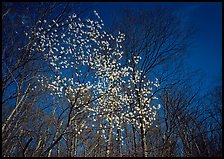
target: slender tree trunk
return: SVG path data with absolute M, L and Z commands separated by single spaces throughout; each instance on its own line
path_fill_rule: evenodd
M 75 141 L 76 137 L 75 139 L 75 134 L 73 134 L 71 140 L 71 157 L 75 157 Z
M 109 124 L 108 137 L 106 151 L 106 157 L 110 157 L 111 149 L 111 144 L 112 130 L 112 126 L 111 121 L 109 121 L 110 123 Z
M 74 139 L 74 157 L 78 156 L 77 155 L 77 151 L 78 143 L 77 138 L 77 134 L 75 134 Z
M 146 130 L 143 126 L 143 137 L 144 145 L 144 149 L 145 157 L 148 157 L 147 142 L 146 139 Z
M 145 128 L 143 127 L 143 123 L 141 119 L 140 121 L 141 125 L 140 130 L 141 135 L 140 133 L 141 139 L 141 144 L 143 152 L 142 156 L 145 157 L 147 157 L 147 145 L 146 141 Z
M 106 153 L 106 157 L 110 157 L 111 149 L 111 141 L 112 133 L 112 129 L 110 126 L 108 133 L 108 137 L 107 146 Z
M 51 157 L 52 149 L 48 152 L 48 157 Z
M 14 121 L 14 118 L 20 113 L 21 109 L 21 107 L 22 107 L 24 103 L 23 101 L 25 101 L 27 96 L 27 92 L 30 86 L 30 84 L 29 84 L 25 91 L 24 95 L 22 96 L 20 100 L 19 101 L 19 96 L 17 98 L 16 105 L 15 107 L 9 116 L 6 120 L 2 127 L 2 132 L 3 134 L 5 130 L 7 125 L 8 125 L 8 127 L 10 126 L 10 122 L 11 120 Z M 17 93 L 19 95 L 20 91 L 19 93 L 20 89 Z
M 129 140 L 130 136 L 129 138 L 128 133 L 127 123 L 125 123 L 125 132 L 126 146 L 126 156 L 130 156 L 129 145 Z
M 57 146 L 57 157 L 58 157 L 62 156 L 59 154 L 61 154 L 60 150 L 61 146 L 60 145 L 60 141 Z
M 96 155 L 96 157 L 101 157 L 102 156 L 101 153 L 101 146 L 100 141 L 101 143 L 100 135 L 101 137 L 101 133 L 100 132 L 102 131 L 99 131 L 98 139 L 97 140 L 98 144 L 98 148 L 97 152 L 98 152 Z
M 136 157 L 137 153 L 137 149 L 136 138 L 136 134 L 135 129 L 133 123 L 132 126 L 133 133 L 134 141 L 134 157 Z
M 118 141 L 119 139 L 118 144 L 118 156 L 121 157 L 122 157 L 122 146 L 121 141 L 122 143 L 121 138 L 121 131 L 119 130 L 117 130 L 118 136 Z
M 54 138 L 52 143 L 54 143 L 57 139 L 58 133 L 59 135 L 59 130 L 57 130 Z M 50 151 L 48 153 L 48 157 L 50 157 L 52 152 L 52 149 L 50 149 Z
M 36 148 L 34 153 L 33 154 L 34 157 L 39 155 L 39 148 L 41 147 L 42 141 L 41 137 L 39 137 L 39 140 Z

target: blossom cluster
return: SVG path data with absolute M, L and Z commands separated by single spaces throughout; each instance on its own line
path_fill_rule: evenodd
M 35 45 L 31 45 L 33 49 L 44 54 L 44 58 L 48 63 L 52 71 L 51 75 L 38 75 L 38 81 L 42 86 L 50 90 L 52 96 L 57 96 L 60 98 L 67 98 L 68 102 L 75 108 L 77 114 L 84 112 L 88 112 L 88 116 L 91 121 L 91 125 L 87 121 L 83 124 L 82 129 L 76 130 L 80 133 L 85 127 L 90 126 L 94 128 L 97 124 L 98 117 L 104 120 L 106 124 L 99 126 L 104 138 L 106 138 L 105 128 L 111 127 L 114 130 L 124 130 L 123 123 L 126 122 L 136 125 L 137 128 L 150 126 L 155 119 L 156 111 L 161 105 L 152 106 L 152 100 L 156 100 L 152 92 L 153 87 L 157 88 L 159 85 L 157 78 L 154 83 L 143 76 L 141 70 L 135 70 L 130 66 L 122 66 L 122 61 L 123 55 L 122 44 L 125 39 L 125 35 L 120 32 L 115 36 L 103 30 L 103 21 L 95 10 L 95 19 L 88 19 L 82 20 L 74 14 L 64 21 L 59 23 L 55 20 L 49 21 L 46 20 L 40 21 L 36 24 L 46 24 L 33 29 L 27 36 L 32 37 Z M 138 64 L 142 57 L 136 56 L 134 59 L 135 64 Z M 142 87 L 136 87 L 136 83 L 142 83 Z M 116 140 L 122 140 L 122 134 L 119 139 L 117 133 Z

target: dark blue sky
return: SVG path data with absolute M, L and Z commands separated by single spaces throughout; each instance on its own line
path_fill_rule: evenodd
M 189 54 L 186 59 L 187 65 L 186 67 L 190 70 L 194 70 L 201 69 L 203 76 L 203 88 L 209 89 L 218 84 L 221 85 L 222 61 L 222 2 L 84 2 L 80 4 L 85 8 L 91 5 L 91 9 L 87 9 L 89 14 L 91 10 L 96 10 L 99 14 L 103 20 L 106 26 L 110 26 L 113 16 L 118 16 L 122 14 L 122 10 L 126 7 L 132 9 L 151 9 L 158 6 L 162 6 L 176 10 L 183 17 L 186 24 L 192 24 L 198 29 L 197 32 L 196 38 L 192 47 L 189 49 L 188 54 Z
M 186 59 L 188 69 L 194 69 L 192 70 L 200 69 L 202 73 L 203 77 L 203 89 L 209 89 L 217 84 L 221 84 L 222 54 L 222 3 L 220 2 L 156 2 L 107 2 L 93 2 L 91 3 L 84 3 L 84 6 L 92 6 L 92 10 L 97 10 L 99 14 L 104 21 L 106 25 L 110 25 L 113 15 L 118 16 L 120 15 L 124 7 L 127 7 L 133 9 L 148 9 L 152 8 L 156 6 L 162 6 L 174 9 L 178 11 L 183 17 L 186 23 L 192 24 L 198 29 L 194 44 L 189 50 L 189 54 Z

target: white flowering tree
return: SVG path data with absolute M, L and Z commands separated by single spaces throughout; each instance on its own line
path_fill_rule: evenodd
M 146 81 L 142 90 L 138 90 L 135 86 L 139 81 L 140 76 L 140 72 L 136 71 L 131 67 L 122 67 L 122 59 L 123 55 L 122 46 L 122 42 L 126 36 L 119 32 L 116 38 L 103 30 L 103 21 L 95 10 L 96 19 L 92 20 L 90 19 L 82 20 L 74 14 L 64 21 L 60 23 L 52 19 L 52 22 L 40 21 L 37 23 L 48 23 L 47 28 L 36 28 L 35 36 L 38 42 L 36 49 L 45 53 L 45 60 L 49 61 L 49 65 L 52 71 L 51 75 L 39 75 L 38 81 L 41 82 L 42 87 L 47 88 L 51 91 L 50 94 L 55 98 L 59 98 L 67 99 L 67 106 L 58 111 L 59 116 L 58 120 L 65 124 L 64 130 L 59 133 L 57 133 L 50 146 L 45 150 L 44 154 L 48 152 L 49 157 L 52 149 L 64 135 L 72 131 L 74 140 L 83 130 L 89 127 L 102 135 L 106 141 L 106 155 L 110 157 L 111 146 L 111 142 L 114 133 L 116 139 L 124 144 L 122 132 L 122 128 L 123 122 L 127 122 L 134 123 L 137 128 L 144 128 L 151 125 L 152 121 L 154 120 L 156 108 L 151 105 L 152 96 L 151 89 L 151 85 L 150 81 Z M 92 121 L 81 120 L 77 120 L 78 116 L 84 113 L 88 113 L 88 118 Z M 98 128 L 96 126 L 99 119 L 102 121 Z M 61 29 L 51 29 L 53 25 Z M 126 91 L 124 86 L 128 87 L 129 93 Z M 46 30 L 49 32 L 46 36 L 44 32 Z M 144 104 L 138 104 L 139 99 Z M 76 154 L 74 146 L 74 150 L 71 154 Z M 155 87 L 159 86 L 156 82 Z M 62 118 L 64 115 L 67 119 Z
M 175 13 L 167 9 L 161 8 L 157 8 L 149 11 L 137 10 L 125 10 L 122 15 L 115 23 L 113 30 L 120 30 L 125 33 L 126 39 L 123 44 L 124 52 L 124 66 L 131 69 L 131 77 L 126 83 L 130 88 L 130 94 L 134 100 L 132 105 L 130 106 L 135 112 L 140 111 L 140 115 L 143 111 L 145 118 L 138 119 L 140 130 L 136 129 L 134 125 L 132 125 L 134 138 L 134 156 L 141 155 L 146 156 L 150 153 L 147 150 L 146 137 L 148 134 L 148 140 L 154 140 L 150 135 L 149 137 L 150 129 L 143 124 L 147 119 L 146 123 L 150 125 L 155 118 L 156 111 L 160 106 L 156 100 L 157 92 L 162 89 L 169 87 L 180 81 L 179 77 L 175 79 L 172 77 L 177 77 L 178 72 L 181 71 L 181 67 L 175 64 L 180 62 L 191 40 L 189 38 L 191 37 L 194 30 L 184 30 L 178 18 Z M 140 138 L 141 148 L 137 150 L 138 144 L 138 140 Z M 141 151 L 141 154 L 135 154 L 140 151 Z M 140 133 L 140 137 L 136 136 Z M 156 77 L 156 80 L 152 80 Z M 149 133 L 145 133 L 146 130 Z
M 130 67 L 131 72 L 132 75 L 128 81 L 126 87 L 128 87 L 130 92 L 129 96 L 130 98 L 129 103 L 128 112 L 126 115 L 128 118 L 129 123 L 133 123 L 132 124 L 137 131 L 140 132 L 141 144 L 142 144 L 143 156 L 147 157 L 146 133 L 146 129 L 151 127 L 151 126 L 156 118 L 156 110 L 160 109 L 160 104 L 157 104 L 159 103 L 154 101 L 158 99 L 159 98 L 155 97 L 155 93 L 159 90 L 157 89 L 159 86 L 158 80 L 157 78 L 155 82 L 151 81 L 144 75 L 142 70 L 138 71 L 139 70 L 132 69 L 132 67 Z M 138 62 L 135 61 L 136 65 Z
M 119 144 L 120 157 L 122 146 L 124 143 L 124 123 L 133 124 L 137 129 L 141 129 L 151 125 L 154 118 L 156 109 L 151 105 L 152 97 L 150 80 L 142 79 L 145 83 L 143 88 L 138 90 L 136 86 L 141 75 L 141 71 L 137 71 L 130 67 L 123 67 L 123 54 L 122 43 L 125 39 L 125 35 L 119 31 L 116 36 L 107 32 L 103 29 L 104 23 L 95 10 L 94 12 L 95 16 L 82 20 L 74 14 L 63 20 L 56 19 L 51 20 L 43 19 L 38 21 L 36 26 L 29 31 L 25 32 L 29 43 L 23 47 L 19 47 L 19 51 L 30 49 L 33 52 L 37 52 L 44 56 L 45 64 L 44 68 L 50 68 L 50 72 L 44 73 L 42 72 L 38 74 L 36 79 L 37 83 L 33 82 L 28 85 L 33 92 L 45 92 L 44 96 L 48 96 L 45 105 L 52 105 L 47 107 L 46 113 L 51 114 L 49 124 L 45 132 L 52 134 L 51 137 L 44 136 L 40 137 L 35 148 L 39 152 L 34 155 L 47 156 L 52 156 L 53 149 L 57 144 L 57 155 L 63 152 L 59 141 L 64 140 L 68 148 L 68 156 L 77 156 L 78 142 L 82 142 L 82 133 L 90 131 L 100 135 L 105 140 L 106 146 L 106 156 L 111 156 L 112 142 L 114 138 Z M 156 82 L 155 87 L 159 86 Z
M 146 157 L 151 156 L 202 155 L 204 154 L 200 145 L 201 141 L 205 142 L 206 150 L 211 156 L 209 143 L 215 141 L 216 137 L 208 137 L 208 142 L 205 138 L 212 129 L 200 123 L 212 118 L 216 119 L 216 125 L 220 126 L 219 117 L 215 118 L 218 112 L 209 112 L 212 117 L 202 117 L 198 108 L 200 101 L 189 87 L 186 87 L 187 81 L 180 66 L 182 54 L 189 43 L 189 36 L 193 31 L 184 31 L 175 14 L 167 10 L 159 9 L 150 11 L 126 12 L 123 19 L 119 16 L 119 21 L 115 23 L 114 33 L 107 31 L 103 21 L 96 11 L 85 16 L 81 15 L 82 11 L 77 9 L 75 14 L 71 14 L 69 3 L 41 3 L 41 7 L 32 10 L 30 16 L 18 15 L 19 26 L 11 25 L 15 16 L 11 4 L 5 3 L 2 18 L 4 26 L 3 35 L 2 84 L 3 82 L 2 95 L 3 120 L 2 129 L 2 156 L 40 156 L 57 157 L 66 156 L 70 157 L 83 156 L 106 157 L 115 156 L 142 156 Z M 37 10 L 44 14 L 33 14 Z M 177 148 L 178 144 L 182 144 L 181 149 Z M 159 111 L 161 104 L 163 105 L 163 109 Z
M 67 113 L 66 129 L 63 132 L 63 134 L 67 133 L 69 127 L 78 115 L 86 111 L 90 113 L 98 113 L 101 111 L 109 112 L 107 103 L 103 103 L 103 99 L 113 88 L 118 87 L 114 83 L 120 76 L 116 73 L 119 69 L 119 66 L 116 60 L 121 59 L 122 54 L 119 50 L 124 35 L 120 33 L 117 38 L 116 38 L 102 30 L 103 22 L 95 11 L 95 14 L 99 20 L 94 21 L 89 19 L 83 21 L 75 15 L 70 16 L 66 21 L 59 24 L 54 20 L 48 24 L 48 28 L 36 28 L 35 37 L 39 43 L 33 48 L 45 53 L 45 58 L 49 63 L 53 73 L 49 76 L 40 75 L 38 81 L 42 83 L 42 87 L 47 88 L 51 90 L 51 95 L 61 98 L 65 97 L 68 101 L 68 107 L 62 110 L 59 117 L 63 116 L 63 113 Z M 84 121 L 83 125 L 79 129 L 75 128 L 77 135 L 81 132 L 84 127 L 86 128 L 89 124 Z M 44 152 L 49 152 L 50 156 L 51 149 L 59 139 L 55 139 L 50 147 Z M 53 24 L 54 25 L 61 28 L 59 32 L 57 29 L 51 29 Z M 51 34 L 44 34 L 46 29 Z M 94 107 L 89 105 L 94 102 Z M 45 19 L 43 23 L 48 23 Z M 37 23 L 42 23 L 41 20 Z M 60 133 L 59 138 L 62 137 Z M 74 127 L 75 123 L 71 126 Z

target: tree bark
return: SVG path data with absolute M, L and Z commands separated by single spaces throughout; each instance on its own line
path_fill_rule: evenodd
M 137 150 L 136 138 L 136 134 L 135 129 L 133 123 L 132 125 L 133 134 L 134 140 L 134 157 L 136 157 L 137 153 L 136 148 Z
M 110 157 L 111 149 L 111 144 L 112 130 L 111 121 L 109 121 L 110 123 L 108 133 L 107 147 L 106 150 L 106 157 Z
M 142 120 L 140 120 L 141 124 L 140 130 L 141 136 L 141 144 L 143 152 L 143 155 L 141 156 L 146 157 L 148 156 L 147 153 L 147 145 L 146 141 L 145 128 L 143 126 Z
M 118 141 L 119 139 L 118 144 L 118 156 L 121 157 L 122 157 L 122 143 L 121 145 L 122 140 L 120 140 L 121 138 L 121 131 L 119 130 L 117 130 L 118 136 Z

